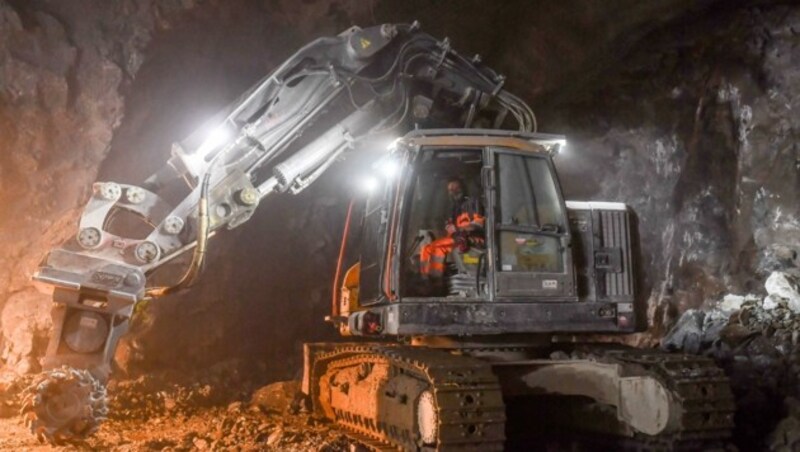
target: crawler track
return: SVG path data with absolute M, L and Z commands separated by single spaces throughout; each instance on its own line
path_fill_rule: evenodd
M 315 403 L 331 414 L 336 423 L 355 433 L 358 438 L 368 439 L 367 445 L 377 450 L 387 447 L 408 450 L 436 450 L 483 451 L 502 450 L 505 439 L 505 409 L 499 384 L 488 363 L 480 360 L 443 351 L 416 347 L 375 344 L 344 344 L 330 351 L 317 355 L 313 372 L 323 380 L 312 393 Z M 435 397 L 435 442 L 424 443 L 418 430 L 416 418 L 419 393 L 429 390 Z M 372 387 L 371 395 L 365 400 L 349 404 L 337 402 L 336 391 L 355 393 L 354 384 L 373 385 L 368 373 L 383 371 L 383 383 Z M 370 404 L 380 407 L 399 406 L 395 411 L 370 409 Z M 350 370 L 355 377 L 348 380 L 346 375 Z M 407 396 L 405 401 L 396 401 Z
M 711 359 L 693 355 L 673 354 L 652 350 L 622 349 L 623 350 L 591 351 L 601 360 L 614 361 L 628 365 L 638 366 L 655 375 L 678 401 L 683 409 L 680 418 L 680 430 L 669 435 L 650 437 L 643 435 L 636 435 L 630 440 L 622 442 L 621 446 L 631 450 L 705 450 L 722 449 L 731 437 L 734 421 L 735 403 L 728 379 L 722 370 Z
M 316 411 L 330 418 L 363 444 L 374 450 L 502 450 L 504 445 L 506 414 L 500 385 L 490 362 L 463 354 L 433 348 L 388 344 L 340 344 L 315 354 L 311 395 Z M 622 434 L 618 431 L 584 431 L 581 425 L 574 425 L 576 438 L 585 438 L 588 449 L 641 450 L 722 450 L 729 440 L 733 426 L 734 402 L 728 380 L 712 360 L 696 356 L 668 354 L 654 350 L 641 350 L 587 345 L 574 349 L 572 356 L 577 360 L 586 359 L 619 364 L 633 374 L 647 373 L 659 380 L 679 405 L 677 427 L 662 435 Z M 434 396 L 435 414 L 427 424 L 435 424 L 435 441 L 425 440 L 420 427 L 418 402 L 426 390 Z

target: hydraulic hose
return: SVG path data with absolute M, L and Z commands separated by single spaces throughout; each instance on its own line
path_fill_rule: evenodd
M 145 292 L 145 298 L 156 298 L 176 292 L 192 284 L 199 274 L 204 262 L 207 251 L 207 247 L 209 231 L 208 194 L 212 172 L 212 170 L 222 155 L 235 146 L 235 144 L 229 146 L 221 152 L 213 159 L 204 175 L 200 190 L 200 197 L 198 203 L 197 234 L 196 245 L 193 252 L 192 259 L 188 268 L 180 280 L 175 285 L 149 288 Z
M 352 213 L 355 201 L 351 200 L 348 207 L 346 220 L 343 232 L 343 237 L 341 245 L 333 284 L 331 313 L 334 318 L 340 316 L 339 291 L 340 290 L 339 281 L 342 274 L 344 260 L 348 239 Z

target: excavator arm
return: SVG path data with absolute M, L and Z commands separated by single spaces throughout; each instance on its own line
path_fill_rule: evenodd
M 169 162 L 140 186 L 98 181 L 80 220 L 78 235 L 50 254 L 33 278 L 68 290 L 86 290 L 132 301 L 163 295 L 187 286 L 195 278 L 204 258 L 207 238 L 220 228 L 234 228 L 250 218 L 262 199 L 275 193 L 298 193 L 307 187 L 335 161 L 367 138 L 382 135 L 401 135 L 413 127 L 424 127 L 428 124 L 469 127 L 479 122 L 501 127 L 509 112 L 523 132 L 535 128 L 535 118 L 527 105 L 503 89 L 504 78 L 479 64 L 479 59 L 468 61 L 450 48 L 448 40 L 438 41 L 414 25 L 385 25 L 363 29 L 355 27 L 334 38 L 322 38 L 308 44 L 190 137 L 174 144 Z M 183 279 L 169 287 L 147 287 L 146 275 L 191 249 L 195 257 Z M 146 236 L 135 238 L 120 232 L 137 220 L 149 226 Z
M 318 39 L 306 45 L 192 135 L 174 144 L 168 163 L 140 185 L 96 182 L 74 237 L 48 254 L 34 275 L 34 280 L 53 290 L 53 333 L 43 365 L 49 371 L 33 389 L 23 411 L 33 431 L 43 440 L 61 442 L 92 433 L 105 414 L 103 382 L 108 376 L 118 340 L 128 330 L 135 304 L 143 300 L 163 296 L 190 286 L 202 269 L 209 238 L 220 230 L 235 228 L 248 220 L 265 197 L 280 193 L 296 194 L 305 189 L 338 160 L 373 138 L 399 136 L 414 128 L 441 127 L 502 127 L 510 124 L 522 131 L 536 131 L 535 116 L 525 102 L 503 89 L 505 78 L 481 64 L 479 56 L 469 60 L 452 50 L 448 40 L 437 40 L 414 25 L 383 25 L 362 29 L 355 26 L 335 37 Z M 155 271 L 188 252 L 192 255 L 181 276 L 165 284 L 153 284 Z

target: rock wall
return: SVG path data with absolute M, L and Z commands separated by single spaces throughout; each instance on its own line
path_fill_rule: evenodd
M 36 371 L 39 365 L 36 359 L 43 351 L 49 326 L 49 299 L 31 288 L 29 279 L 33 269 L 47 250 L 73 232 L 79 209 L 88 197 L 88 189 L 109 149 L 114 129 L 123 117 L 124 100 L 123 93 L 144 59 L 142 52 L 156 30 L 169 26 L 169 18 L 192 6 L 192 2 L 119 1 L 113 2 L 82 0 L 63 2 L 0 0 L 0 203 L 3 207 L 0 219 L 0 361 L 20 372 Z
M 568 194 L 577 198 L 619 200 L 629 203 L 638 214 L 645 276 L 642 287 L 649 298 L 651 338 L 658 339 L 677 313 L 720 299 L 722 293 L 763 292 L 762 283 L 772 270 L 796 270 L 800 264 L 800 204 L 800 146 L 795 142 L 800 128 L 800 116 L 797 112 L 800 89 L 799 47 L 800 8 L 789 5 L 712 11 L 654 32 L 603 77 L 603 84 L 586 83 L 569 93 L 554 93 L 539 110 L 547 111 L 545 128 L 563 131 L 572 138 L 570 148 L 558 162 Z
M 138 182 L 165 162 L 171 145 L 312 37 L 337 33 L 353 24 L 422 20 L 424 29 L 437 37 L 450 36 L 456 49 L 478 54 L 509 77 L 509 88 L 534 103 L 543 130 L 569 134 L 571 149 L 558 162 L 567 192 L 575 198 L 614 199 L 630 203 L 639 214 L 646 273 L 643 288 L 649 296 L 653 329 L 647 339 L 657 339 L 676 314 L 726 290 L 760 288 L 759 279 L 771 270 L 798 266 L 798 149 L 795 144 L 798 104 L 797 7 L 738 8 L 720 1 L 617 1 L 612 9 L 591 0 L 537 4 L 521 1 L 369 1 L 75 0 L 71 2 L 0 0 L 0 202 L 0 362 L 20 372 L 36 371 L 48 335 L 50 300 L 31 289 L 28 278 L 45 251 L 74 232 L 75 221 L 94 179 Z M 271 363 L 276 376 L 287 377 L 299 367 L 301 341 L 331 339 L 334 331 L 320 321 L 328 310 L 331 280 L 346 199 L 340 188 L 347 169 L 340 166 L 298 197 L 273 197 L 248 224 L 211 242 L 211 261 L 197 289 L 151 304 L 119 357 L 127 370 L 203 366 L 228 358 Z

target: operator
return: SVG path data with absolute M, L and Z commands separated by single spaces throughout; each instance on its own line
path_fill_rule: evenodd
M 444 273 L 446 256 L 451 252 L 455 245 L 462 253 L 467 252 L 471 246 L 483 247 L 485 242 L 484 233 L 485 218 L 481 204 L 478 200 L 466 196 L 464 184 L 460 178 L 449 178 L 447 184 L 447 190 L 451 205 L 451 214 L 447 220 L 445 228 L 447 235 L 424 246 L 420 254 L 420 272 L 423 280 L 434 282 L 440 282 Z

